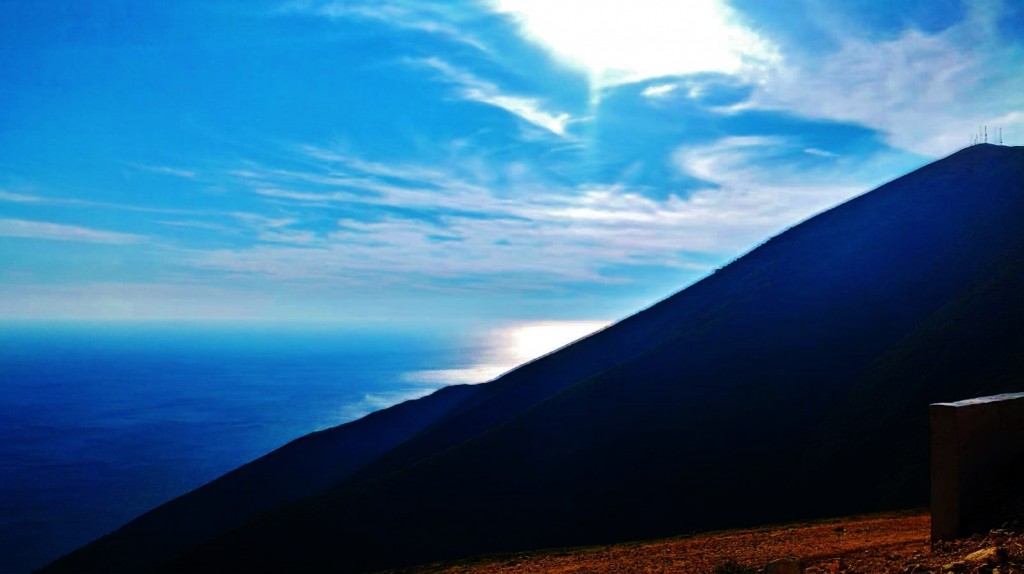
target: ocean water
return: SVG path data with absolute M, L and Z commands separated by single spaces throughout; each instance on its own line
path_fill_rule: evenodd
M 27 572 L 115 528 L 148 509 L 196 487 L 303 434 L 346 422 L 383 406 L 428 393 L 446 383 L 488 379 L 523 358 L 503 351 L 503 338 L 450 333 L 302 327 L 180 325 L 23 325 L 0 325 L 0 573 Z

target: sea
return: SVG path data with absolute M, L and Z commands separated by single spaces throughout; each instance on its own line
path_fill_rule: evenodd
M 143 512 L 199 486 L 306 433 L 348 422 L 375 410 L 429 393 L 447 384 L 483 382 L 520 363 L 600 327 L 602 323 L 521 325 L 480 331 L 352 326 L 217 324 L 50 324 L 24 323 L 0 324 L 0 573 L 26 573 L 114 529 Z

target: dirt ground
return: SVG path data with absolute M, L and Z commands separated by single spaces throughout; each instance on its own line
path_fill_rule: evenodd
M 949 543 L 940 543 L 933 549 L 929 543 L 930 518 L 925 511 L 866 516 L 798 524 L 702 534 L 684 537 L 600 547 L 562 549 L 512 555 L 485 557 L 452 563 L 435 564 L 402 571 L 407 574 L 470 574 L 487 573 L 510 574 L 659 573 L 714 574 L 716 568 L 728 562 L 759 569 L 772 560 L 793 556 L 803 559 L 808 574 L 826 573 L 873 574 L 965 573 L 974 574 L 1024 574 L 1024 534 L 999 531 Z

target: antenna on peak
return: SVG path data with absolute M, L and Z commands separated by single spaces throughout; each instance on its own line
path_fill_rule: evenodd
M 984 143 L 988 143 L 987 134 L 987 126 L 988 125 L 984 126 Z

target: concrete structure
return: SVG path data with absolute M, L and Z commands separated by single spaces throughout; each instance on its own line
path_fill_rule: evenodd
M 1024 392 L 971 399 L 950 403 L 930 404 L 931 437 L 931 534 L 932 542 L 970 534 L 971 528 L 986 523 L 982 501 L 993 485 L 993 478 L 1024 454 Z

